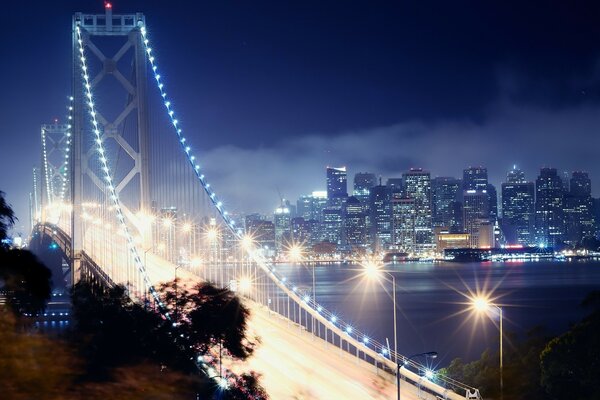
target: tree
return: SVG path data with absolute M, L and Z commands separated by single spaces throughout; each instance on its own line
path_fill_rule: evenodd
M 597 383 L 600 375 L 600 320 L 600 291 L 594 291 L 587 296 L 581 305 L 592 308 L 592 313 L 576 324 L 566 333 L 550 341 L 543 351 L 540 358 L 541 364 L 541 384 L 551 398 L 556 399 L 571 399 L 575 400 L 600 399 L 600 388 Z
M 0 190 L 0 246 L 2 246 L 2 241 L 6 239 L 8 235 L 8 230 L 12 228 L 16 220 L 16 218 L 12 209 L 7 203 L 5 199 L 5 193 Z
M 8 303 L 15 312 L 22 314 L 34 314 L 42 312 L 45 309 L 46 303 L 50 298 L 51 292 L 51 271 L 39 261 L 35 255 L 29 251 L 17 249 L 12 249 L 8 250 L 0 250 L 0 278 L 3 282 L 3 290 L 7 292 Z

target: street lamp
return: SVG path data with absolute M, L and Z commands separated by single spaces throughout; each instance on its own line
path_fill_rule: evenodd
M 438 357 L 438 353 L 434 351 L 418 353 L 405 358 L 402 365 L 398 363 L 397 366 L 397 375 L 396 373 L 397 381 L 397 399 L 400 400 L 401 395 L 400 376 L 400 371 L 401 367 L 406 366 L 410 363 L 411 360 L 418 357 L 422 357 L 434 359 Z M 431 370 L 425 370 L 425 378 L 430 379 L 434 376 Z
M 387 275 L 390 278 L 383 278 L 390 282 L 391 280 L 393 291 L 392 295 L 393 297 L 393 313 L 394 335 L 394 361 L 397 365 L 398 361 L 397 342 L 397 321 L 396 317 L 397 313 L 396 300 L 396 289 L 395 276 L 389 272 L 381 269 L 381 264 L 376 261 L 377 260 L 369 259 L 363 263 L 364 271 L 365 275 L 369 278 L 374 279 L 378 279 L 383 274 Z
M 498 311 L 499 317 L 499 336 L 500 342 L 499 346 L 500 366 L 500 382 L 501 400 L 503 397 L 503 311 L 501 307 L 491 302 L 485 297 L 480 296 L 471 299 L 472 303 L 472 308 L 476 311 L 480 313 L 487 313 L 490 309 L 494 309 Z

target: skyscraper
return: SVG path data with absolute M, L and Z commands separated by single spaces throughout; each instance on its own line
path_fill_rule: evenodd
M 470 167 L 466 168 L 463 172 L 463 190 L 467 191 L 468 190 L 487 190 L 488 180 L 487 168 L 479 166 L 480 167 Z
M 451 207 L 453 202 L 457 200 L 457 195 L 461 188 L 461 181 L 455 178 L 449 177 L 436 177 L 431 180 L 432 194 L 432 212 L 433 226 L 450 228 L 452 224 L 452 211 Z
M 344 208 L 344 216 L 343 220 L 344 228 L 344 243 L 351 247 L 360 247 L 366 245 L 366 227 L 365 214 L 361 202 L 356 197 L 352 196 L 347 199 Z
M 416 203 L 415 199 L 403 196 L 395 196 L 392 198 L 393 244 L 399 250 L 408 253 L 416 253 Z
M 491 224 L 489 218 L 489 198 L 486 190 L 477 190 L 471 189 L 464 191 L 463 196 L 464 200 L 463 207 L 463 218 L 465 231 L 469 234 L 470 244 L 471 248 L 476 248 L 490 246 L 493 241 L 493 230 L 488 227 Z M 488 237 L 491 233 L 492 237 Z
M 335 244 L 336 245 L 342 245 L 342 229 L 343 225 L 342 214 L 342 208 L 332 208 L 328 207 L 323 210 L 322 233 L 322 237 L 323 241 Z
M 306 221 L 313 220 L 322 221 L 322 213 L 323 209 L 327 206 L 327 192 L 323 191 L 313 191 L 311 195 L 305 195 L 300 197 L 297 202 L 297 216 L 303 217 Z
M 595 232 L 595 220 L 593 214 L 593 203 L 591 195 L 591 180 L 586 172 L 574 171 L 570 180 L 570 189 L 569 193 L 565 195 L 564 202 L 565 234 L 564 240 L 569 244 L 574 245 L 581 241 L 585 237 L 593 237 Z
M 372 239 L 375 249 L 384 250 L 388 250 L 391 243 L 392 227 L 391 217 L 392 219 L 391 204 L 391 196 L 389 190 L 386 186 L 379 185 L 372 188 L 370 192 L 371 224 L 372 222 Z
M 291 217 L 289 208 L 282 206 L 276 209 L 274 215 L 274 219 L 275 241 L 277 251 L 282 251 L 291 239 Z
M 403 174 L 404 192 L 406 197 L 414 199 L 415 203 L 415 251 L 420 253 L 434 250 L 434 242 L 432 221 L 431 198 L 431 186 L 430 173 L 420 168 L 413 168 Z
M 489 204 L 489 218 L 492 223 L 496 223 L 498 216 L 498 199 L 496 187 L 488 182 L 487 189 Z
M 377 180 L 375 174 L 371 173 L 356 173 L 354 177 L 353 191 L 353 195 L 360 201 L 364 204 L 369 204 L 369 199 L 370 189 L 377 185 Z
M 502 230 L 508 243 L 513 244 L 532 245 L 535 243 L 534 230 L 534 218 L 535 214 L 534 201 L 535 191 L 534 182 L 526 182 L 524 173 L 515 167 L 507 173 L 507 181 L 503 183 L 501 187 L 502 207 Z
M 536 182 L 535 222 L 536 240 L 539 245 L 549 247 L 556 247 L 562 242 L 564 234 L 563 195 L 563 182 L 555 168 L 542 168 Z
M 327 173 L 327 194 L 328 202 L 329 206 L 341 207 L 344 200 L 348 196 L 347 189 L 347 176 L 346 167 L 341 167 L 337 168 L 327 167 L 326 171 Z

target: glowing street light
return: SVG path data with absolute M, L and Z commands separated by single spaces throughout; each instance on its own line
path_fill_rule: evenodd
M 292 244 L 288 249 L 288 259 L 293 262 L 298 262 L 302 261 L 304 250 L 302 246 L 298 244 Z
M 182 225 L 182 228 L 181 228 L 184 233 L 188 233 L 191 232 L 192 227 L 191 223 L 187 222 Z
M 248 234 L 247 234 L 243 236 L 241 241 L 242 247 L 244 250 L 249 251 L 253 248 L 254 244 L 254 240 L 252 236 Z
M 244 276 L 239 279 L 238 284 L 238 289 L 243 293 L 249 293 L 252 287 L 252 280 L 250 277 Z
M 170 228 L 173 224 L 173 220 L 171 218 L 165 217 L 162 221 L 163 227 L 168 228 Z
M 218 235 L 218 230 L 215 228 L 211 228 L 206 231 L 206 237 L 207 237 L 209 241 L 214 241 L 217 239 Z
M 373 258 L 369 258 L 363 262 L 362 265 L 364 269 L 364 274 L 370 279 L 379 279 L 382 275 L 386 275 L 390 278 L 385 278 L 387 281 L 392 283 L 392 287 L 393 291 L 392 295 L 393 299 L 393 306 L 394 340 L 394 360 L 396 364 L 398 363 L 397 342 L 397 320 L 396 293 L 396 289 L 395 276 L 389 272 L 382 269 L 382 264 L 377 260 Z
M 503 311 L 501 307 L 491 302 L 487 297 L 482 296 L 479 296 L 471 298 L 471 306 L 473 310 L 481 314 L 485 313 L 486 314 L 490 311 L 495 309 L 498 313 L 499 317 L 499 336 L 500 342 L 499 346 L 500 366 L 500 382 L 501 398 L 503 398 Z

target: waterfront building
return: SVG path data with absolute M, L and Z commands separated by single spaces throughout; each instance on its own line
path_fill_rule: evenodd
M 379 185 L 372 188 L 370 192 L 370 202 L 372 229 L 372 244 L 376 250 L 387 250 L 391 244 L 392 240 L 392 220 L 391 199 L 391 195 L 388 188 L 382 185 Z
M 366 221 L 365 214 L 361 202 L 356 197 L 352 196 L 347 199 L 344 208 L 343 222 L 344 228 L 344 244 L 350 247 L 363 247 L 366 243 Z
M 536 182 L 535 219 L 535 227 L 536 241 L 539 246 L 556 248 L 563 241 L 564 231 L 564 219 L 563 206 L 564 188 L 563 181 L 555 168 L 542 168 Z
M 415 199 L 403 196 L 394 196 L 392 199 L 392 240 L 394 248 L 402 252 L 413 254 L 416 252 L 416 201 Z
M 342 209 L 337 207 L 332 208 L 328 207 L 323 210 L 322 235 L 322 240 L 339 246 L 342 244 L 342 230 L 343 224 L 342 213 Z
M 291 217 L 289 207 L 281 206 L 275 209 L 274 216 L 275 244 L 275 247 L 278 252 L 281 252 L 287 246 L 290 241 L 291 237 Z
M 564 241 L 571 245 L 577 245 L 584 237 L 593 237 L 595 233 L 595 221 L 593 213 L 593 203 L 591 195 L 591 180 L 586 172 L 574 171 L 570 180 L 570 191 L 565 195 L 564 202 L 565 236 Z
M 404 192 L 405 196 L 415 200 L 415 252 L 422 253 L 434 250 L 431 199 L 431 184 L 430 173 L 420 168 L 412 168 L 403 174 Z
M 436 177 L 431 180 L 432 208 L 432 216 L 433 226 L 450 228 L 453 224 L 452 218 L 453 214 L 452 209 L 453 202 L 457 201 L 459 191 L 461 190 L 461 180 L 451 177 Z
M 526 181 L 524 172 L 515 167 L 507 173 L 507 181 L 503 183 L 501 187 L 502 209 L 502 222 L 501 227 L 506 240 L 510 244 L 520 244 L 526 246 L 535 244 L 534 228 L 535 214 L 535 187 L 533 182 Z
M 470 247 L 475 248 L 484 246 L 483 242 L 488 243 L 487 237 L 482 232 L 480 235 L 480 230 L 485 229 L 486 225 L 490 223 L 489 218 L 489 200 L 487 190 L 477 190 L 471 189 L 464 191 L 463 196 L 464 201 L 463 208 L 463 214 L 464 228 L 466 233 L 469 234 L 470 243 Z M 492 238 L 493 236 L 493 228 L 492 230 Z
M 448 249 L 455 249 L 466 248 L 470 247 L 470 239 L 468 233 L 451 233 L 448 229 L 440 227 L 435 227 L 434 231 L 436 247 L 436 253 L 440 254 L 444 254 L 444 251 Z

